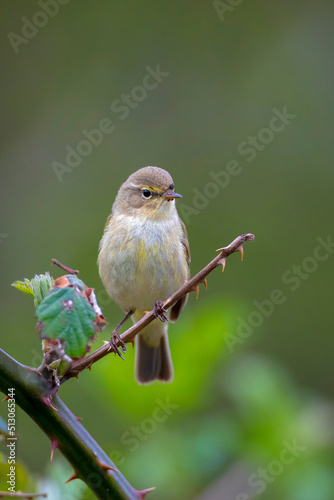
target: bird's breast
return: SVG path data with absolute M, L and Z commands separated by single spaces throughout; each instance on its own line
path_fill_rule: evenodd
M 182 243 L 182 229 L 178 217 L 168 220 L 157 221 L 151 220 L 145 220 L 135 217 L 122 216 L 118 218 L 112 218 L 105 234 L 102 240 L 99 260 L 101 277 L 110 295 L 125 310 L 133 309 L 142 310 L 150 310 L 157 300 L 164 300 L 181 286 L 188 277 L 189 270 Z

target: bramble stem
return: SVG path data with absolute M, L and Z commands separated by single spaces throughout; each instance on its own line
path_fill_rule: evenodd
M 52 265 L 56 265 L 67 273 L 70 274 L 75 275 L 75 276 L 79 274 L 79 272 L 78 270 L 74 270 L 66 266 L 56 259 L 54 258 L 52 258 L 51 261 Z
M 173 306 L 182 297 L 192 291 L 197 291 L 199 284 L 206 282 L 206 277 L 217 267 L 221 265 L 225 266 L 225 261 L 228 256 L 236 252 L 241 252 L 243 257 L 243 244 L 247 241 L 253 241 L 255 238 L 254 234 L 248 233 L 238 237 L 226 247 L 219 249 L 220 253 L 206 266 L 192 278 L 183 285 L 164 302 L 163 306 L 166 310 Z M 111 344 L 106 344 L 71 367 L 65 374 L 60 381 L 61 384 L 72 377 L 76 377 L 83 370 L 91 367 L 91 365 L 101 359 L 108 354 L 115 351 Z M 145 316 L 122 334 L 120 335 L 120 339 L 125 343 L 133 342 L 136 335 L 146 326 L 153 321 L 156 317 L 153 310 L 145 314 Z
M 15 401 L 37 424 L 50 439 L 52 452 L 56 447 L 72 465 L 75 472 L 71 479 L 81 478 L 99 499 L 108 500 L 142 500 L 150 490 L 138 491 L 132 487 L 105 453 L 76 418 L 64 404 L 56 394 L 52 396 L 52 405 L 50 396 L 54 393 L 55 387 L 53 379 L 45 377 L 41 371 L 22 365 L 0 349 L 0 390 L 7 395 L 10 389 L 15 389 Z M 167 310 L 183 297 L 192 291 L 198 292 L 200 283 L 206 283 L 206 278 L 217 266 L 222 265 L 224 270 L 226 258 L 233 253 L 240 251 L 243 257 L 243 242 L 254 240 L 254 235 L 249 233 L 238 237 L 227 247 L 220 249 L 219 255 L 215 258 L 197 274 L 182 286 L 163 303 L 163 307 Z M 108 342 L 102 347 L 72 366 L 62 378 L 61 383 L 76 375 L 116 349 Z M 139 321 L 122 334 L 117 344 L 132 342 L 136 335 L 146 326 L 157 317 L 152 309 Z M 78 274 L 53 258 L 53 262 L 67 272 L 73 274 Z M 23 497 L 33 498 L 44 494 L 22 494 Z
M 7 396 L 9 389 L 15 388 L 15 401 L 37 424 L 74 468 L 76 477 L 81 478 L 99 499 L 108 500 L 138 500 L 144 496 L 131 486 L 107 455 L 57 395 L 53 396 L 51 405 L 46 404 L 47 396 L 52 388 L 49 382 L 35 369 L 22 365 L 0 349 L 0 390 Z

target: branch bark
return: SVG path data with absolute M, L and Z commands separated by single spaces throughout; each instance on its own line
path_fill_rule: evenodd
M 240 252 L 243 259 L 243 244 L 248 241 L 253 241 L 255 238 L 254 234 L 249 233 L 239 236 L 226 247 L 219 249 L 220 253 L 206 266 L 198 273 L 175 292 L 164 302 L 163 307 L 167 310 L 175 304 L 178 300 L 192 291 L 194 291 L 198 294 L 199 285 L 203 282 L 206 286 L 206 278 L 217 266 L 222 265 L 224 270 L 226 258 L 230 255 L 236 252 Z M 77 377 L 79 373 L 85 369 L 90 368 L 93 364 L 107 355 L 116 351 L 111 343 L 106 342 L 103 346 L 70 368 L 65 374 L 60 381 L 61 384 L 72 377 Z M 152 309 L 140 320 L 122 334 L 120 336 L 121 341 L 125 343 L 133 342 L 136 335 L 146 326 L 153 321 L 156 317 Z M 121 346 L 120 340 L 117 346 Z
M 136 491 L 118 470 L 116 466 L 56 394 L 52 399 L 52 406 L 47 403 L 52 385 L 38 370 L 22 365 L 0 349 L 0 390 L 7 395 L 9 389 L 15 388 L 15 401 L 37 424 L 50 439 L 52 451 L 57 447 L 74 469 L 75 473 L 72 479 L 81 478 L 100 500 L 139 500 L 145 498 L 145 492 Z
M 15 401 L 39 426 L 51 441 L 51 457 L 56 447 L 74 467 L 74 473 L 70 480 L 78 478 L 83 480 L 99 499 L 106 500 L 137 500 L 144 499 L 149 490 L 138 491 L 132 487 L 105 453 L 76 418 L 64 404 L 57 395 L 52 396 L 52 406 L 49 399 L 55 390 L 54 380 L 50 376 L 49 380 L 41 371 L 22 365 L 0 349 L 0 390 L 7 395 L 9 389 L 15 388 Z M 239 236 L 228 246 L 219 250 L 220 254 L 164 302 L 163 307 L 167 310 L 181 298 L 192 291 L 198 292 L 200 283 L 206 284 L 206 278 L 217 266 L 222 265 L 224 270 L 226 258 L 233 253 L 240 251 L 243 257 L 243 242 L 254 240 L 254 235 L 249 233 Z M 111 343 L 107 343 L 99 349 L 76 364 L 62 377 L 61 382 L 77 375 L 97 361 L 115 350 Z M 151 310 L 138 322 L 121 335 L 118 344 L 132 342 L 137 334 L 147 325 L 156 318 L 155 313 Z

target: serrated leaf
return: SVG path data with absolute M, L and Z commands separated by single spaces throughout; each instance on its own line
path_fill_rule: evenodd
M 15 281 L 15 282 L 11 284 L 20 291 L 29 295 L 33 296 L 31 281 L 26 278 L 25 279 L 24 281 Z
M 36 308 L 40 304 L 48 292 L 54 284 L 54 279 L 50 275 L 48 271 L 44 274 L 40 275 L 36 275 L 31 281 L 32 290 L 34 298 L 34 303 Z
M 96 315 L 93 308 L 83 294 L 85 285 L 82 281 L 72 275 L 69 279 L 71 285 L 60 288 L 55 287 L 48 292 L 46 296 L 36 310 L 39 332 L 42 339 L 59 339 L 64 341 L 64 347 L 66 354 L 72 358 L 78 358 L 83 356 L 87 351 L 88 341 L 94 337 L 96 329 L 95 323 L 96 319 Z
M 34 302 L 35 308 L 41 303 L 43 299 L 54 284 L 54 279 L 50 276 L 49 272 L 44 273 L 46 274 L 37 275 L 29 281 L 26 277 L 24 281 L 17 281 L 11 284 L 19 290 L 34 297 Z

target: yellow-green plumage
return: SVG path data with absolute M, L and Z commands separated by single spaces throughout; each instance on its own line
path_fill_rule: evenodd
M 126 312 L 133 311 L 132 319 L 136 323 L 147 311 L 152 309 L 156 301 L 166 299 L 189 278 L 189 263 L 190 257 L 188 240 L 185 228 L 176 211 L 174 197 L 180 196 L 174 194 L 174 186 L 171 176 L 165 171 L 156 167 L 146 167 L 134 173 L 121 187 L 115 201 L 100 244 L 99 263 L 100 276 L 106 289 L 115 302 Z M 172 370 L 167 340 L 167 324 L 155 319 L 151 324 L 144 328 L 140 334 L 140 351 L 147 347 L 152 348 L 152 368 L 137 366 L 136 374 L 139 382 L 148 382 L 155 379 L 171 380 Z M 175 307 L 170 314 L 171 319 L 175 320 L 185 303 L 185 299 Z M 153 195 L 148 200 L 143 195 L 143 190 L 147 190 Z M 145 352 L 145 364 L 150 365 L 150 354 Z M 137 352 L 137 364 L 141 364 L 140 352 Z M 158 359 L 161 352 L 170 359 Z

